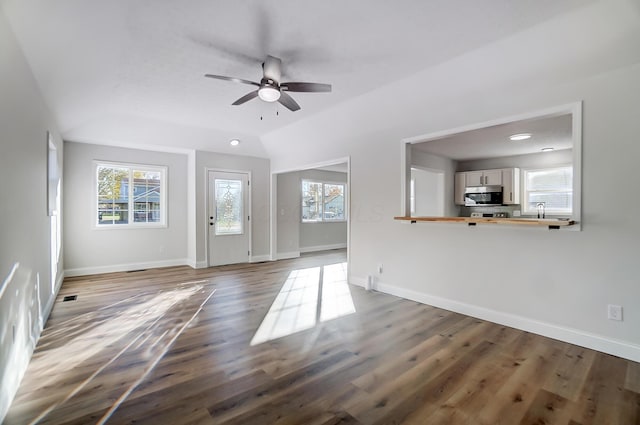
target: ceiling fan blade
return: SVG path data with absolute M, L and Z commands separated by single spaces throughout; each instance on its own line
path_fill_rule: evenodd
M 217 79 L 234 82 L 247 84 L 257 86 L 259 87 L 260 85 L 259 83 L 247 80 L 231 77 L 217 75 L 209 74 L 205 74 L 205 77 Z
M 268 55 L 263 64 L 263 73 L 265 78 L 272 80 L 279 83 L 281 79 L 281 75 L 282 63 L 281 59 Z
M 332 88 L 333 87 L 329 84 L 316 83 L 296 82 L 281 83 L 281 89 L 292 92 L 331 92 Z
M 300 109 L 299 105 L 291 96 L 284 92 L 281 92 L 281 95 L 278 101 L 280 103 L 290 110 L 292 111 L 296 111 Z
M 240 105 L 258 96 L 258 90 L 256 90 L 245 95 L 234 102 L 233 101 L 232 105 Z

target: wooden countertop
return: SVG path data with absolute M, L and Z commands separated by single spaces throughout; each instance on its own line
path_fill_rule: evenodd
M 474 225 L 480 223 L 516 225 L 541 226 L 547 226 L 551 228 L 556 228 L 570 226 L 577 223 L 573 220 L 548 219 L 526 218 L 515 218 L 479 217 L 418 217 L 403 216 L 399 217 L 394 217 L 395 220 L 408 221 L 412 223 L 421 222 L 441 222 L 466 223 L 470 225 Z

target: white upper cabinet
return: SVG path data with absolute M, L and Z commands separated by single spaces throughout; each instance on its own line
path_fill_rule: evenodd
M 484 185 L 502 185 L 503 181 L 502 170 L 486 170 L 482 173 L 484 173 Z
M 506 169 L 480 170 L 475 171 L 459 172 L 455 173 L 454 190 L 454 200 L 456 205 L 464 205 L 464 197 L 465 187 L 474 186 L 498 185 L 503 187 L 503 205 L 515 205 L 520 204 L 520 168 L 508 168 Z
M 483 171 L 471 171 L 464 173 L 466 176 L 466 186 L 481 186 L 483 185 L 484 177 Z
M 503 204 L 508 205 L 520 204 L 520 168 L 509 168 L 501 170 L 502 175 L 503 197 Z
M 498 185 L 502 185 L 502 170 L 497 169 L 495 170 L 484 170 L 472 171 L 466 172 L 466 186 L 475 186 Z
M 454 189 L 454 201 L 456 205 L 464 205 L 465 201 L 466 173 L 464 172 L 455 172 Z

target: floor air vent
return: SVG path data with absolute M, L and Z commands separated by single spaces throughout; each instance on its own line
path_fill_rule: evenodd
M 71 296 L 66 296 L 63 298 L 63 302 L 71 301 L 75 301 L 77 299 L 77 295 L 69 295 Z

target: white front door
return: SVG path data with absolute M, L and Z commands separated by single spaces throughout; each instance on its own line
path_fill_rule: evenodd
M 209 171 L 208 176 L 208 244 L 209 248 L 208 253 L 209 266 L 213 266 L 248 262 L 250 257 L 250 241 L 249 182 L 249 175 L 245 173 L 240 173 Z

